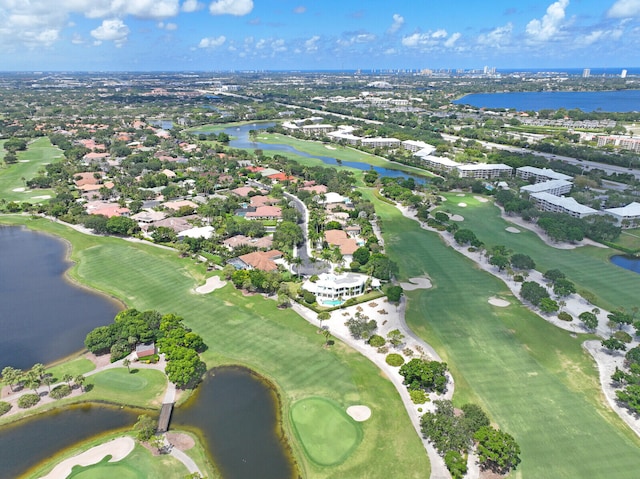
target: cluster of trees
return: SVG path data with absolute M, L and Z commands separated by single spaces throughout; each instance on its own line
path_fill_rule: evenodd
M 86 335 L 85 345 L 90 351 L 96 354 L 103 354 L 110 353 L 112 362 L 128 356 L 135 348 L 137 344 L 155 342 L 161 352 L 165 354 L 167 365 L 165 371 L 170 381 L 174 382 L 179 387 L 194 387 L 206 370 L 206 366 L 201 360 L 198 354 L 207 348 L 199 334 L 194 333 L 182 323 L 182 318 L 172 314 L 162 315 L 158 312 L 152 310 L 141 312 L 135 309 L 129 309 L 118 313 L 111 325 L 98 327 Z
M 524 281 L 521 286 L 520 294 L 523 299 L 529 302 L 533 305 L 540 308 L 540 310 L 546 313 L 552 313 L 558 311 L 559 307 L 557 302 L 551 298 L 546 288 L 534 281 Z
M 425 360 L 417 358 L 413 358 L 401 367 L 399 372 L 404 378 L 404 383 L 410 391 L 412 390 L 435 391 L 442 394 L 446 391 L 448 379 L 446 374 L 447 370 L 447 364 L 443 362 Z
M 545 279 L 551 282 L 553 289 L 555 295 L 561 298 L 568 296 L 572 294 L 576 293 L 576 288 L 574 283 L 568 279 L 567 279 L 565 274 L 561 271 L 556 269 L 547 270 L 544 274 Z
M 367 340 L 374 336 L 377 329 L 377 322 L 367 316 L 357 312 L 355 317 L 350 318 L 344 323 L 348 328 L 351 335 L 354 339 L 362 339 Z
M 85 227 L 91 229 L 97 234 L 108 234 L 120 236 L 131 236 L 140 231 L 140 229 L 136 221 L 130 218 L 122 216 L 113 216 L 109 218 L 103 215 L 86 215 L 82 221 Z
M 562 241 L 577 242 L 587 237 L 596 241 L 614 241 L 620 234 L 621 228 L 616 226 L 614 218 L 608 215 L 591 215 L 585 218 L 575 218 L 569 215 L 561 213 L 545 212 L 541 212 L 537 223 L 545 232 L 549 237 L 556 241 Z
M 467 472 L 467 462 L 466 455 L 476 442 L 480 464 L 483 469 L 489 469 L 496 473 L 505 474 L 511 469 L 515 468 L 520 462 L 520 448 L 514 438 L 509 434 L 493 428 L 487 415 L 480 407 L 474 404 L 465 404 L 457 414 L 450 400 L 436 400 L 436 412 L 428 412 L 421 417 L 421 429 L 424 436 L 430 441 L 445 460 L 446 465 L 454 479 L 461 479 Z
M 409 205 L 418 206 L 423 200 L 422 196 L 415 193 L 416 185 L 414 178 L 396 178 L 384 177 L 380 180 L 383 186 L 382 192 L 386 198 L 387 197 L 404 205 Z
M 288 287 L 280 288 L 283 283 L 290 275 L 281 273 L 277 271 L 264 271 L 256 269 L 250 270 L 241 269 L 237 270 L 231 265 L 224 266 L 223 274 L 230 279 L 236 288 L 254 292 L 258 292 L 270 294 L 276 293 L 283 294 L 288 292 Z
M 627 352 L 625 356 L 625 371 L 617 368 L 611 378 L 616 386 L 621 389 L 616 391 L 617 399 L 622 403 L 630 410 L 637 414 L 640 414 L 640 347 L 634 347 Z

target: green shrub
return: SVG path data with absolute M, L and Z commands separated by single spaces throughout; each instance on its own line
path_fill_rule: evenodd
M 312 293 L 308 291 L 304 290 L 302 292 L 304 301 L 308 304 L 312 304 L 316 302 L 316 296 Z
M 377 349 L 377 351 L 378 353 L 383 354 L 387 354 L 389 350 L 390 349 L 386 346 L 382 346 Z
M 428 397 L 424 391 L 425 390 L 419 389 L 415 389 L 417 390 L 410 390 L 409 392 L 411 399 L 414 404 L 423 404 L 428 401 Z
M 0 416 L 1 416 L 7 413 L 12 407 L 12 406 L 10 403 L 2 401 L 0 401 Z
M 368 342 L 371 346 L 376 347 L 380 347 L 385 345 L 386 341 L 382 336 L 374 334 L 369 338 Z
M 399 367 L 403 365 L 405 361 L 403 357 L 400 354 L 392 353 L 388 355 L 387 354 L 386 360 L 387 364 L 388 364 L 395 367 Z
M 632 336 L 629 334 L 623 331 L 616 331 L 613 335 L 613 337 L 624 343 L 630 343 L 632 340 Z
M 573 321 L 573 317 L 568 313 L 564 311 L 563 311 L 558 314 L 558 319 L 569 322 Z
M 513 278 L 514 282 L 518 282 L 520 283 L 524 282 L 524 278 L 523 276 L 518 274 L 519 275 L 514 275 Z
M 467 471 L 467 459 L 461 455 L 458 451 L 450 450 L 445 455 L 444 459 L 446 466 L 452 475 L 452 479 L 462 479 L 466 475 Z
M 49 396 L 55 399 L 60 399 L 67 396 L 71 394 L 72 390 L 70 386 L 68 384 L 64 384 L 57 386 L 51 390 Z
M 29 408 L 37 404 L 40 400 L 40 396 L 36 394 L 30 393 L 32 394 L 26 394 L 22 396 L 18 399 L 18 406 L 23 409 Z

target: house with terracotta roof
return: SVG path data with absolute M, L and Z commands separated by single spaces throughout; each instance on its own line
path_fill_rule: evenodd
M 194 210 L 198 208 L 197 204 L 191 201 L 187 200 L 180 200 L 176 201 L 169 201 L 162 204 L 163 207 L 176 211 L 180 210 L 183 207 L 190 207 L 194 209 Z
M 338 247 L 340 251 L 343 256 L 352 256 L 355 251 L 359 247 L 355 239 L 349 237 L 345 231 L 341 230 L 328 230 L 324 232 L 325 240 L 329 245 Z
M 105 216 L 109 218 L 116 216 L 128 216 L 131 211 L 127 208 L 122 207 L 116 203 L 111 203 L 100 201 L 93 201 L 86 204 L 86 209 L 88 214 L 101 215 Z
M 257 195 L 250 197 L 250 205 L 254 207 L 266 206 L 270 206 L 278 204 L 279 200 L 275 198 L 262 195 Z
M 257 191 L 255 188 L 247 186 L 242 186 L 231 190 L 231 194 L 232 193 L 240 197 L 244 198 L 248 197 L 249 193 L 251 193 Z
M 324 194 L 328 191 L 327 186 L 323 185 L 314 185 L 310 186 L 306 186 L 299 188 L 299 190 L 306 191 L 307 191 L 313 194 L 319 195 Z
M 249 246 L 258 248 L 262 248 L 266 249 L 271 248 L 273 241 L 272 236 L 266 236 L 259 238 L 253 238 L 242 235 L 236 235 L 223 241 L 223 245 L 230 250 L 240 247 L 245 246 Z
M 74 174 L 74 184 L 79 187 L 86 185 L 94 185 L 99 184 L 102 180 L 103 176 L 103 172 L 82 172 Z
M 268 178 L 275 182 L 290 181 L 296 180 L 296 177 L 287 174 L 283 172 L 279 172 L 268 176 L 266 177 Z
M 98 162 L 108 159 L 111 155 L 107 152 L 90 152 L 83 156 L 83 160 L 85 163 Z
M 255 211 L 250 211 L 245 214 L 245 218 L 249 220 L 280 220 L 282 217 L 282 211 L 280 207 L 272 206 L 260 206 L 256 207 Z
M 271 250 L 266 252 L 258 251 L 242 255 L 228 262 L 239 269 L 255 269 L 263 271 L 275 271 L 278 267 L 276 260 L 282 258 L 283 253 L 277 250 Z

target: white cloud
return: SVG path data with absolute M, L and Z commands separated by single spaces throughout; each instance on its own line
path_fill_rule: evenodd
M 301 14 L 305 13 L 307 9 L 306 7 L 301 5 L 295 8 L 294 8 L 293 12 L 297 14 Z
M 61 0 L 61 8 L 70 13 L 74 12 L 83 14 L 89 18 L 101 18 L 107 16 L 126 16 L 130 15 L 138 18 L 159 20 L 175 16 L 179 13 L 179 0 L 129 0 L 125 1 L 121 0 Z
M 450 48 L 454 47 L 455 43 L 461 38 L 462 34 L 458 32 L 454 32 L 444 43 L 444 47 Z
M 201 39 L 198 46 L 199 48 L 212 49 L 222 46 L 226 41 L 226 37 L 222 35 L 217 37 L 206 37 Z
M 441 38 L 446 38 L 447 36 L 447 32 L 443 28 L 432 33 L 432 38 L 440 39 Z
M 111 19 L 109 20 L 103 20 L 102 24 L 97 28 L 91 31 L 91 36 L 100 42 L 107 41 L 113 41 L 118 46 L 122 46 L 127 39 L 127 37 L 130 31 L 127 25 L 123 23 L 121 19 Z
M 185 0 L 185 1 L 182 6 L 181 10 L 184 12 L 189 13 L 194 12 L 201 9 L 204 5 L 197 1 L 199 0 Z
M 607 12 L 607 16 L 613 18 L 627 18 L 634 17 L 640 15 L 640 0 L 617 0 L 611 7 Z
M 318 46 L 317 43 L 320 39 L 320 36 L 316 35 L 309 39 L 304 42 L 304 45 L 307 52 L 313 52 L 318 50 Z
M 439 30 L 422 33 L 416 33 L 403 37 L 401 41 L 403 46 L 414 48 L 417 47 L 432 47 L 438 45 L 442 39 L 447 38 L 448 34 L 445 29 L 439 29 Z M 445 43 L 451 42 L 453 44 L 460 36 L 459 32 L 458 34 L 454 34 L 456 38 L 452 42 L 449 38 Z
M 351 36 L 345 39 L 340 39 L 336 42 L 340 45 L 345 46 L 349 46 L 355 44 L 359 44 L 368 43 L 372 42 L 376 40 L 376 35 L 371 33 L 359 33 Z
M 159 29 L 164 29 L 169 31 L 173 31 L 178 29 L 178 25 L 174 23 L 168 22 L 170 23 L 159 22 L 157 25 Z
M 222 15 L 227 14 L 237 16 L 243 16 L 249 14 L 253 9 L 253 0 L 218 0 L 211 3 L 209 7 L 209 10 L 212 15 Z
M 513 24 L 510 22 L 505 25 L 497 28 L 488 33 L 480 35 L 477 40 L 479 44 L 496 48 L 499 48 L 509 43 L 511 38 L 511 34 L 513 30 Z
M 400 30 L 404 24 L 406 20 L 402 16 L 398 14 L 394 14 L 393 17 L 393 22 L 392 24 L 387 31 L 388 33 L 393 34 Z
M 547 8 L 546 13 L 541 20 L 537 19 L 534 19 L 529 22 L 526 27 L 526 32 L 532 41 L 538 41 L 542 42 L 556 37 L 561 30 L 563 21 L 565 17 L 565 10 L 569 4 L 569 0 L 558 0 L 552 4 Z
M 71 41 L 72 43 L 77 45 L 82 44 L 86 43 L 85 42 L 81 35 L 75 33 L 72 35 L 72 39 Z

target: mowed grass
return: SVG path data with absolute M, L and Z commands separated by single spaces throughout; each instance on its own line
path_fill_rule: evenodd
M 159 370 L 145 369 L 137 369 L 133 365 L 130 372 L 125 368 L 116 368 L 102 371 L 87 378 L 87 385 L 93 386 L 86 395 L 85 400 L 97 399 L 134 406 L 147 406 L 151 404 L 160 405 L 167 385 L 167 380 L 165 374 Z
M 98 463 L 90 466 L 75 466 L 67 479 L 132 479 L 163 478 L 184 478 L 188 473 L 186 467 L 176 459 L 168 455 L 155 456 L 148 450 L 138 444 L 128 456 L 117 462 L 109 462 L 112 456 L 107 456 Z
M 399 278 L 404 279 L 428 273 L 434 284 L 433 289 L 408 292 L 407 322 L 414 331 L 437 348 L 452 370 L 455 381 L 455 401 L 459 406 L 468 401 L 476 402 L 488 411 L 493 421 L 516 438 L 522 449 L 522 460 L 515 477 L 532 478 L 635 478 L 640 464 L 640 441 L 607 406 L 601 392 L 595 364 L 581 346 L 584 336 L 572 338 L 570 334 L 551 325 L 524 308 L 500 280 L 477 268 L 475 264 L 445 245 L 437 234 L 421 230 L 416 222 L 402 217 L 394 207 L 377 202 L 376 209 L 381 218 L 388 252 L 399 264 Z M 494 294 L 508 299 L 513 304 L 506 308 L 493 307 L 486 301 Z
M 340 463 L 345 460 L 359 443 L 362 437 L 361 427 L 336 404 L 324 398 L 312 397 L 294 403 L 291 410 L 292 421 L 297 434 L 307 455 L 317 464 L 328 466 Z
M 619 238 L 614 241 L 618 245 L 631 250 L 640 250 L 640 228 L 636 228 L 630 229 L 623 230 Z
M 524 253 L 533 258 L 539 271 L 544 272 L 549 269 L 557 268 L 564 272 L 577 286 L 579 290 L 586 290 L 595 294 L 598 299 L 597 304 L 601 307 L 611 310 L 621 306 L 629 310 L 633 307 L 640 306 L 640 275 L 609 263 L 609 256 L 621 253 L 613 249 L 590 246 L 579 247 L 571 250 L 559 249 L 547 246 L 535 233 L 501 219 L 499 209 L 491 202 L 481 203 L 469 195 L 460 198 L 454 194 L 446 194 L 447 201 L 442 204 L 439 209 L 464 216 L 465 220 L 457 224 L 462 228 L 471 229 L 482 242 L 489 248 L 496 245 L 505 245 L 515 253 Z M 521 232 L 516 234 L 505 231 L 508 226 L 516 226 Z M 467 207 L 458 206 L 459 202 L 467 203 Z
M 165 313 L 173 312 L 184 317 L 186 324 L 203 337 L 209 348 L 202 356 L 209 367 L 224 364 L 236 364 L 248 366 L 272 381 L 278 389 L 282 402 L 283 426 L 300 467 L 302 476 L 312 478 L 347 477 L 385 478 L 389 477 L 422 478 L 429 475 L 428 459 L 395 389 L 373 364 L 356 352 L 338 342 L 329 349 L 323 348 L 324 338 L 310 325 L 291 310 L 278 311 L 275 301 L 258 296 L 245 297 L 230 285 L 207 295 L 192 294 L 191 290 L 204 281 L 205 271 L 202 266 L 195 267 L 191 261 L 178 258 L 177 253 L 113 238 L 99 238 L 87 236 L 46 220 L 9 216 L 1 219 L 8 223 L 23 223 L 64 237 L 74 245 L 72 257 L 78 264 L 69 273 L 84 283 L 125 300 L 128 306 L 142 310 L 155 309 Z M 354 404 L 367 404 L 373 411 L 372 418 L 362 425 L 362 441 L 345 461 L 332 467 L 320 466 L 307 459 L 295 436 L 290 419 L 290 406 L 296 401 L 311 396 L 324 397 L 333 401 L 343 409 Z
M 25 202 L 31 202 L 33 203 L 47 201 L 39 196 L 53 196 L 53 191 L 48 189 L 38 189 L 22 191 L 13 191 L 14 189 L 25 188 L 25 181 L 37 176 L 39 170 L 47 164 L 57 161 L 63 157 L 62 151 L 56 147 L 52 145 L 47 137 L 43 137 L 30 142 L 26 151 L 18 153 L 19 162 L 0 169 L 0 197 L 8 201 Z

